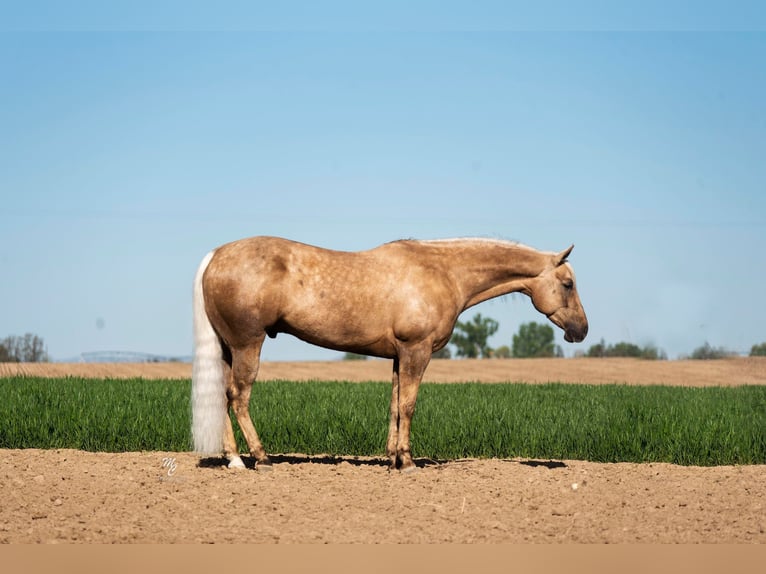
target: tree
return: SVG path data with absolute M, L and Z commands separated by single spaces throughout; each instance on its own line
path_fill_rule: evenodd
M 642 349 L 636 344 L 625 342 L 619 342 L 609 348 L 609 356 L 640 358 L 642 355 Z
M 603 339 L 599 343 L 592 345 L 588 350 L 586 356 L 602 358 L 607 357 L 629 357 L 647 359 L 651 360 L 666 359 L 667 357 L 664 352 L 653 345 L 647 345 L 642 348 L 635 344 L 626 342 L 619 342 L 613 345 L 606 345 Z
M 608 356 L 608 348 L 603 338 L 602 338 L 599 343 L 592 345 L 588 350 L 586 354 L 587 357 L 591 357 L 602 358 Z
M 457 322 L 455 329 L 450 341 L 456 348 L 456 355 L 460 357 L 473 358 L 487 358 L 491 356 L 492 349 L 487 342 L 488 338 L 496 333 L 499 326 L 498 322 L 491 318 L 485 317 L 478 313 L 468 322 Z
M 513 358 L 553 357 L 563 356 L 563 352 L 554 342 L 554 329 L 549 325 L 541 324 L 534 322 L 530 322 L 521 325 L 517 334 L 513 336 L 512 351 Z
M 757 356 L 766 356 L 766 342 L 759 344 L 753 345 L 750 352 L 750 357 Z
M 694 360 L 712 360 L 725 358 L 733 355 L 733 353 L 722 347 L 712 347 L 707 341 L 704 344 L 693 351 L 690 358 Z
M 667 355 L 665 351 L 651 344 L 643 346 L 641 358 L 645 359 L 654 360 L 667 360 Z
M 365 355 L 348 352 L 344 354 L 343 359 L 345 361 L 363 361 L 368 360 L 368 356 Z
M 494 350 L 492 354 L 493 358 L 503 359 L 512 358 L 512 353 L 510 347 L 506 345 L 503 345 Z
M 27 333 L 23 337 L 13 336 L 8 336 L 0 342 L 0 362 L 49 362 L 49 356 L 44 344 L 43 339 L 31 333 Z

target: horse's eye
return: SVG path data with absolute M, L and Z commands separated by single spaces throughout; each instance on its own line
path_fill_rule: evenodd
M 562 281 L 563 286 L 567 289 L 572 289 L 574 284 L 573 285 L 573 281 L 571 278 L 567 278 Z

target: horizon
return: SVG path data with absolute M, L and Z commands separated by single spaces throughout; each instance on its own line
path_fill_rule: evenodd
M 97 350 L 85 351 L 69 357 L 58 357 L 48 356 L 48 360 L 42 362 L 65 363 L 81 362 L 90 363 L 135 363 L 172 362 L 189 363 L 193 362 L 193 354 L 177 355 L 137 351 L 104 350 Z M 501 360 L 505 359 L 520 360 L 531 358 L 569 359 L 576 358 L 601 359 L 616 358 L 634 358 L 638 360 L 674 361 L 693 360 L 715 360 L 729 358 L 737 358 L 761 355 L 751 355 L 751 350 L 739 352 L 723 347 L 711 347 L 707 341 L 698 347 L 674 357 L 663 355 L 665 349 L 657 348 L 659 356 L 655 358 L 621 356 L 587 356 L 587 350 L 581 349 L 576 351 L 570 355 L 543 357 L 481 357 L 476 360 Z M 277 359 L 276 361 L 296 362 L 321 360 L 326 361 L 340 361 L 349 360 L 346 352 L 328 350 L 334 352 L 337 356 L 329 356 L 318 359 Z M 694 352 L 707 346 L 722 353 L 720 357 L 701 359 L 692 358 Z M 466 360 L 470 358 L 454 355 L 454 345 L 448 344 L 451 353 L 450 357 L 433 357 L 432 360 L 442 359 L 451 360 Z M 587 347 L 603 344 L 607 346 L 629 343 L 625 341 L 608 342 L 603 339 Z M 389 359 L 371 356 L 361 356 L 361 360 L 389 360 Z M 766 342 L 753 344 L 760 345 Z

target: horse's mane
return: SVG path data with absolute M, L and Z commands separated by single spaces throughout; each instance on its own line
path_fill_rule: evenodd
M 411 239 L 402 241 L 414 241 L 425 244 L 445 244 L 443 245 L 465 243 L 494 245 L 506 247 L 515 247 L 521 249 L 525 249 L 537 251 L 533 248 L 517 241 L 497 238 L 481 237 L 459 237 L 455 238 L 432 239 L 424 240 Z

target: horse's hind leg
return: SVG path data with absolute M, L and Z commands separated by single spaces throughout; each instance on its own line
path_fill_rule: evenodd
M 228 402 L 227 413 L 225 418 L 224 441 L 224 457 L 229 460 L 228 468 L 246 468 L 239 454 L 238 448 L 235 437 L 231 420 L 228 411 L 228 407 L 231 407 L 231 393 L 230 389 L 233 387 L 232 370 L 229 364 L 225 363 L 224 372 L 225 379 L 227 382 L 227 398 Z
M 260 338 L 252 345 L 243 349 L 232 350 L 232 375 L 227 392 L 229 403 L 247 443 L 250 454 L 256 461 L 256 467 L 266 468 L 270 467 L 271 463 L 259 438 L 249 414 L 249 405 L 252 387 L 258 372 L 261 349 L 265 336 Z

